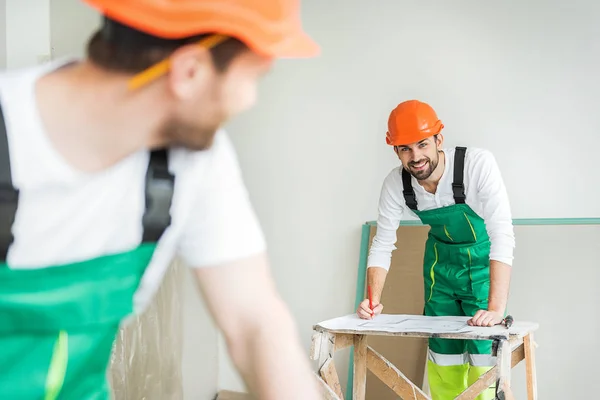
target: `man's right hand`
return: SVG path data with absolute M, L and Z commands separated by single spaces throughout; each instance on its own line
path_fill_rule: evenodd
M 360 304 L 357 310 L 357 314 L 360 318 L 365 319 L 373 319 L 377 315 L 381 314 L 383 308 L 383 304 L 373 304 L 374 307 L 372 311 L 369 305 L 369 299 L 364 299 Z

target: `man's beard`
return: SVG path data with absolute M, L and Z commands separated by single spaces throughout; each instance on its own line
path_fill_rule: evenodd
M 206 124 L 201 126 L 197 126 L 179 121 L 169 121 L 162 129 L 161 135 L 166 141 L 168 146 L 179 146 L 194 151 L 199 151 L 208 149 L 212 146 L 215 135 L 221 125 L 217 123 L 213 124 Z
M 424 157 L 419 160 L 412 162 L 408 163 L 408 164 L 405 168 L 408 172 L 418 180 L 423 181 L 430 177 L 431 175 L 437 167 L 439 162 L 439 157 L 438 155 L 434 161 L 427 157 Z M 424 162 L 426 163 L 424 169 L 415 170 L 414 167 L 423 163 Z

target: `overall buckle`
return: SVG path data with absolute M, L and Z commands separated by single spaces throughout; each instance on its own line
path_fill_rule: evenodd
M 453 196 L 454 196 L 456 202 L 460 201 L 462 203 L 465 201 L 466 197 L 464 190 L 464 185 L 460 184 L 452 183 Z

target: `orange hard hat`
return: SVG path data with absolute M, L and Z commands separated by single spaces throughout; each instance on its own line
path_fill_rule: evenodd
M 130 27 L 154 36 L 170 39 L 178 39 L 203 34 L 218 34 L 234 37 L 243 42 L 251 49 L 259 54 L 270 57 L 311 57 L 319 54 L 319 47 L 301 28 L 299 0 L 83 0 L 107 17 Z
M 391 113 L 388 120 L 388 129 L 386 137 L 387 144 L 394 146 L 406 145 L 417 142 L 437 134 L 442 130 L 444 126 L 431 106 L 423 102 L 416 100 L 410 100 L 400 103 Z

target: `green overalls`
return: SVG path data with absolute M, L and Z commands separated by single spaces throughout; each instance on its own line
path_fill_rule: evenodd
M 490 283 L 489 268 L 490 243 L 484 220 L 475 213 L 465 202 L 463 175 L 466 148 L 457 146 L 455 155 L 453 190 L 455 205 L 423 211 L 419 211 L 411 181 L 411 175 L 402 168 L 403 193 L 407 206 L 417 214 L 422 223 L 431 226 L 426 244 L 424 258 L 424 285 L 425 301 L 424 314 L 430 316 L 472 316 L 480 309 L 487 310 Z M 452 400 L 494 365 L 494 360 L 491 355 L 492 341 L 460 340 L 430 338 L 429 343 L 428 370 L 429 384 L 433 400 Z M 488 388 L 476 399 L 481 400 L 495 399 L 495 388 Z
M 174 187 L 174 178 L 168 171 L 167 151 L 159 150 L 151 153 L 146 178 L 146 207 L 142 222 L 144 231 L 141 245 L 127 252 L 108 255 L 90 260 L 66 265 L 42 266 L 38 269 L 13 269 L 5 263 L 0 264 L 0 400 L 85 400 L 108 399 L 110 395 L 107 379 L 107 370 L 114 341 L 122 320 L 133 312 L 133 297 L 143 274 L 152 257 L 158 240 L 170 223 L 169 213 Z M 11 230 L 18 204 L 19 191 L 13 187 L 10 169 L 8 146 L 4 121 L 0 111 L 0 258 L 4 261 L 13 238 Z

